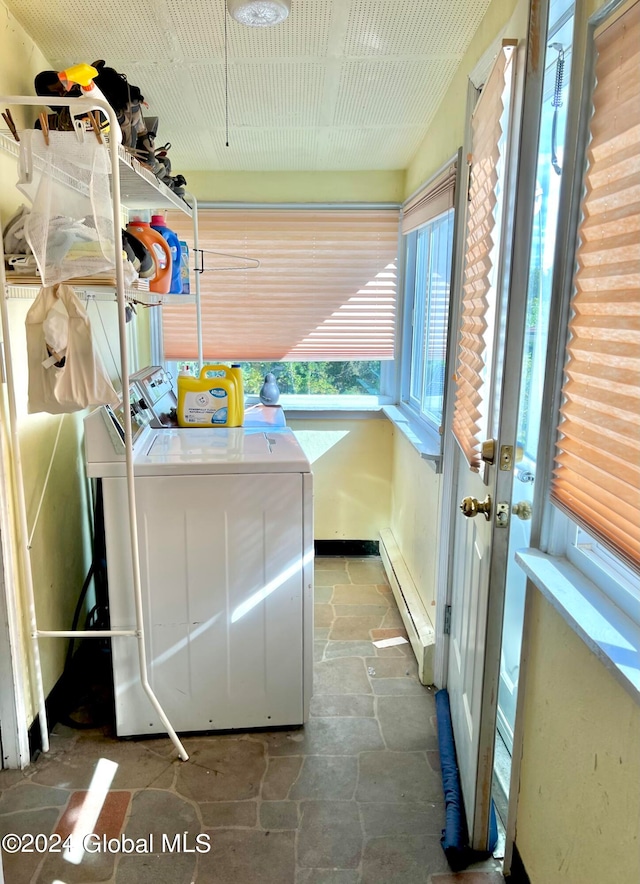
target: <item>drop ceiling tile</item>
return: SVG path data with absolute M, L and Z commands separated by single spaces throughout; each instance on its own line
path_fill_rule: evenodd
M 318 161 L 322 168 L 337 170 L 347 170 L 355 168 L 373 170 L 391 170 L 405 168 L 421 142 L 424 134 L 421 127 L 385 128 L 334 128 L 330 130 L 319 154 Z M 363 157 L 367 157 L 367 164 L 363 164 Z
M 445 93 L 451 78 L 459 63 L 458 59 L 450 57 L 436 60 L 382 60 L 346 61 L 342 66 L 339 92 L 335 108 L 334 122 L 336 126 L 357 125 L 367 126 L 386 125 L 410 126 L 424 124 L 430 117 Z
M 54 0 L 44 3 L 33 0 L 11 0 L 9 7 L 56 69 L 62 69 L 76 62 L 105 59 L 108 65 L 118 67 L 113 58 L 127 59 L 131 62 L 138 59 L 170 59 L 170 43 L 171 25 L 162 3 L 150 13 L 150 4 L 144 0 L 103 0 L 99 3 L 79 4 L 70 0 Z
M 332 4 L 332 0 L 299 0 L 289 18 L 279 26 L 272 28 L 249 28 L 235 22 L 230 16 L 226 15 L 228 59 L 264 59 L 325 57 L 328 51 Z M 224 57 L 225 7 L 223 0 L 165 0 L 177 50 L 185 60 L 211 60 L 212 56 Z
M 188 181 L 190 170 L 199 170 L 211 168 L 222 168 L 224 145 L 224 130 L 217 132 L 187 130 L 182 133 L 178 141 L 174 142 L 170 153 L 172 165 L 172 174 L 182 173 L 186 176 Z
M 350 6 L 344 44 L 344 55 L 350 57 L 375 56 L 422 56 L 429 53 L 443 51 L 454 53 L 463 53 L 468 45 L 469 35 L 476 30 L 489 4 L 489 0 L 432 0 L 428 3 L 417 0 L 353 0 Z
M 166 0 L 168 15 L 171 22 L 176 49 L 182 59 L 211 59 L 217 57 L 224 58 L 224 15 L 225 9 L 224 0 L 214 0 L 208 3 L 201 0 Z
M 231 127 L 229 135 L 229 148 L 215 148 L 216 156 L 220 158 L 220 164 L 215 168 L 232 171 L 252 170 L 259 171 L 297 171 L 317 168 L 317 141 L 314 129 L 251 129 Z M 224 129 L 207 133 L 213 143 L 224 144 Z
M 330 29 L 332 13 L 336 0 L 293 0 L 291 14 L 282 24 L 272 28 L 248 28 L 228 18 L 228 33 L 229 57 L 250 59 L 261 58 L 315 58 L 325 57 L 329 52 Z
M 227 17 L 229 109 L 233 150 L 224 149 L 225 112 L 224 37 L 226 0 L 105 0 L 80 4 L 65 0 L 3 0 L 57 70 L 75 62 L 103 58 L 141 88 L 149 105 L 146 114 L 160 117 L 159 144 L 171 140 L 173 172 L 184 169 L 364 169 L 404 167 L 421 140 L 458 64 L 490 0 L 293 0 L 289 20 L 276 28 L 256 29 L 243 27 Z
M 128 79 L 140 87 L 148 107 L 143 109 L 145 116 L 159 116 L 158 138 L 162 140 L 178 140 L 186 129 L 197 128 L 201 121 L 196 97 L 196 82 L 191 70 L 180 65 L 157 65 L 145 63 L 138 63 L 129 67 L 127 73 Z
M 258 63 L 229 66 L 229 117 L 232 124 L 238 126 L 299 127 L 316 125 L 323 91 L 324 65 L 311 62 L 273 62 L 267 65 Z

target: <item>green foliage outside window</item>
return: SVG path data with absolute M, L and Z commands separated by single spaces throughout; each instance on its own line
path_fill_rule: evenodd
M 281 394 L 320 395 L 380 395 L 380 361 L 347 361 L 345 362 L 251 362 L 240 363 L 242 367 L 245 395 L 258 395 L 267 373 L 275 375 Z M 190 363 L 179 362 L 178 369 Z M 215 358 L 208 362 L 215 363 Z

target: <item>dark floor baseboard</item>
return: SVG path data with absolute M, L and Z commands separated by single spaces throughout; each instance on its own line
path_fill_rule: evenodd
M 528 876 L 516 845 L 515 843 L 513 846 L 513 853 L 510 873 L 506 880 L 511 884 L 530 884 L 530 880 Z
M 379 555 L 379 542 L 370 540 L 315 540 L 315 556 L 333 556 L 358 557 L 375 556 Z

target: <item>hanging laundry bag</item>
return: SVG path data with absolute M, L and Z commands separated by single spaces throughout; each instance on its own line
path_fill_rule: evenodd
M 115 241 L 109 178 L 111 169 L 106 144 L 99 144 L 94 134 L 50 131 L 48 146 L 41 130 L 26 130 L 21 137 L 18 187 L 32 204 L 24 223 L 24 236 L 35 257 L 43 285 L 48 286 L 74 278 L 95 276 L 105 272 L 115 272 Z
M 90 322 L 85 309 L 70 285 L 42 287 L 26 316 L 26 328 L 28 367 L 28 412 L 68 413 L 103 404 L 115 405 L 119 398 L 107 375 L 98 352 L 94 346 Z

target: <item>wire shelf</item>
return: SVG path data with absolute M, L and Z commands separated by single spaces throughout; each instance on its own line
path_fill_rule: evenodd
M 87 279 L 70 280 L 65 283 L 73 287 L 77 296 L 83 300 L 110 301 L 116 302 L 117 298 L 115 290 L 116 283 L 115 279 Z M 126 301 L 145 306 L 179 305 L 195 304 L 195 295 L 162 294 L 133 288 L 124 291 Z M 13 300 L 31 300 L 35 298 L 41 286 L 41 281 L 36 277 L 26 277 L 7 281 L 6 298 Z
M 118 146 L 121 195 L 121 203 L 129 209 L 177 208 L 189 217 L 192 217 L 192 210 L 186 201 L 178 196 L 159 180 L 121 145 Z M 20 147 L 8 130 L 0 130 L 0 150 L 18 161 L 20 153 Z M 59 176 L 55 179 L 72 189 L 78 190 L 78 183 L 68 176 Z M 75 132 L 67 132 L 68 138 L 77 138 Z M 86 137 L 95 137 L 88 132 Z

